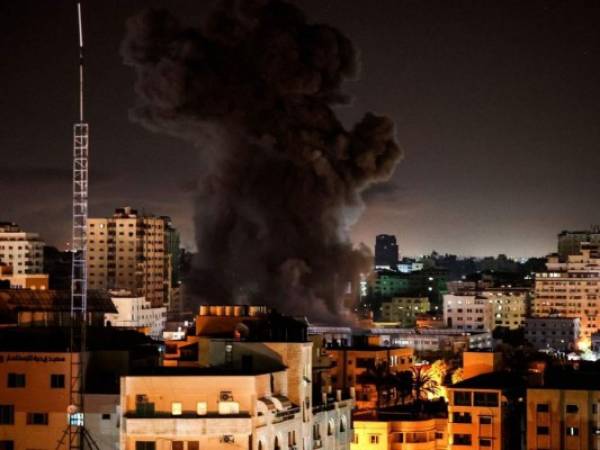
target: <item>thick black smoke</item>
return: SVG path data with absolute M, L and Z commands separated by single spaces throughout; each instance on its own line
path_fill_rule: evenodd
M 165 132 L 195 141 L 200 149 L 205 172 L 200 179 L 195 214 L 198 254 L 192 288 L 201 299 L 216 303 L 247 302 L 274 304 L 285 312 L 336 315 L 348 281 L 353 280 L 371 263 L 367 251 L 353 248 L 346 234 L 362 210 L 361 192 L 371 184 L 389 178 L 402 154 L 395 140 L 392 120 L 369 113 L 349 131 L 344 129 L 331 106 L 348 101 L 341 89 L 342 82 L 357 75 L 357 53 L 349 39 L 330 26 L 309 23 L 300 9 L 284 1 L 224 1 L 201 28 L 184 28 L 168 11 L 149 10 L 129 20 L 122 50 L 125 63 L 135 68 L 138 104 L 132 111 L 133 119 L 152 130 Z

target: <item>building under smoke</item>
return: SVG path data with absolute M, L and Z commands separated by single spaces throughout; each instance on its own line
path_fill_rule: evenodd
M 211 13 L 205 24 L 187 28 L 165 10 L 147 10 L 129 20 L 122 50 L 124 62 L 135 69 L 137 102 L 131 113 L 132 119 L 153 131 L 163 132 L 195 142 L 201 153 L 203 172 L 199 174 L 195 215 L 198 254 L 191 288 L 201 300 L 214 303 L 253 302 L 276 304 L 281 311 L 335 316 L 348 283 L 370 267 L 371 257 L 364 249 L 353 248 L 347 233 L 362 211 L 361 193 L 372 184 L 389 178 L 402 154 L 394 139 L 394 125 L 390 119 L 369 113 L 349 130 L 344 128 L 332 107 L 348 102 L 341 85 L 357 74 L 357 53 L 351 41 L 332 26 L 310 23 L 300 9 L 284 1 L 225 1 Z

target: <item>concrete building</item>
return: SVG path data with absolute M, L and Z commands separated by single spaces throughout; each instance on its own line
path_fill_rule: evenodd
M 165 327 L 167 312 L 167 307 L 152 307 L 149 301 L 142 297 L 134 297 L 128 290 L 121 290 L 117 291 L 110 291 L 111 299 L 116 308 L 117 312 L 105 314 L 105 323 L 115 327 L 130 328 L 141 332 L 155 339 L 160 338 Z
M 485 449 L 496 450 L 517 449 L 522 448 L 523 442 L 520 405 L 519 398 L 523 398 L 525 390 L 522 379 L 509 372 L 483 373 L 448 387 L 449 402 L 448 409 L 448 427 L 449 443 L 448 450 Z
M 165 237 L 166 218 L 147 215 L 140 215 L 131 207 L 117 208 L 112 218 L 90 218 L 88 224 L 88 266 L 89 288 L 106 290 L 115 289 L 127 289 L 135 296 L 143 296 L 156 308 L 167 304 L 170 296 L 171 272 L 166 266 L 171 264 L 166 252 Z
M 424 266 L 423 262 L 408 258 L 403 258 L 397 265 L 397 270 L 402 273 L 409 273 L 418 271 L 423 270 Z
M 492 302 L 487 297 L 476 294 L 468 295 L 463 295 L 447 294 L 443 296 L 443 312 L 444 322 L 448 327 L 466 331 L 491 331 L 494 327 L 494 308 Z
M 446 450 L 448 446 L 448 420 L 445 405 L 438 411 L 433 412 L 425 411 L 421 413 L 414 410 L 414 405 L 409 408 L 396 407 L 379 410 L 361 411 L 356 412 L 353 417 L 354 435 L 350 450 Z
M 396 270 L 399 258 L 398 247 L 395 235 L 390 235 L 382 234 L 376 236 L 375 249 L 375 259 L 374 263 L 376 269 L 381 269 Z
M 582 245 L 579 254 L 568 255 L 566 261 L 560 261 L 559 255 L 550 255 L 547 259 L 547 271 L 535 275 L 535 297 L 532 302 L 532 314 L 536 316 L 543 316 L 556 315 L 564 317 L 579 317 L 581 337 L 584 346 L 589 346 L 591 334 L 600 328 L 600 254 L 596 245 Z
M 382 302 L 380 316 L 381 322 L 395 323 L 402 327 L 414 327 L 416 323 L 416 319 L 417 315 L 428 312 L 430 308 L 430 303 L 428 297 L 393 297 L 390 301 Z
M 43 272 L 43 250 L 44 244 L 37 233 L 31 233 L 21 230 L 19 226 L 13 223 L 2 222 L 0 225 L 0 262 L 12 267 L 12 272 L 14 275 L 33 274 L 39 274 Z
M 12 266 L 0 262 L 0 281 L 7 282 L 11 289 L 37 289 L 44 290 L 49 288 L 49 279 L 48 274 L 39 273 L 33 274 L 14 274 Z
M 349 449 L 351 437 L 350 415 L 353 405 L 349 390 L 315 392 L 313 380 L 313 344 L 308 338 L 306 324 L 288 317 L 279 315 L 265 307 L 231 306 L 203 306 L 197 319 L 195 336 L 199 350 L 195 367 L 168 367 L 142 372 L 122 379 L 121 400 L 122 417 L 121 448 L 125 450 L 143 448 L 160 450 L 183 449 L 238 449 L 259 450 L 293 448 L 314 449 L 323 448 L 340 450 Z
M 69 378 L 71 358 L 77 359 L 80 355 L 68 352 L 69 338 L 68 329 L 48 328 L 0 328 L 0 441 L 5 449 L 23 450 L 28 449 L 47 449 L 68 450 L 68 441 L 58 445 L 66 429 L 67 408 L 69 404 Z M 89 351 L 87 357 L 88 372 L 84 397 L 86 426 L 101 449 L 115 450 L 119 448 L 118 433 L 119 419 L 119 376 L 125 374 L 134 366 L 156 363 L 158 354 L 155 349 L 148 347 L 148 339 L 137 333 L 95 328 L 88 332 Z
M 547 376 L 542 386 L 527 389 L 527 450 L 600 450 L 600 416 L 600 373 L 575 372 L 571 371 L 564 373 L 558 373 L 551 377 Z
M 565 352 L 573 351 L 577 349 L 577 345 L 580 335 L 580 320 L 577 316 L 572 318 L 553 316 L 545 316 L 541 317 L 530 317 L 525 320 L 525 337 L 537 350 L 555 350 Z
M 352 347 L 327 348 L 327 352 L 333 363 L 329 373 L 330 382 L 333 389 L 354 389 L 356 393 L 356 405 L 358 409 L 366 409 L 395 403 L 396 399 L 393 392 L 384 394 L 387 398 L 378 398 L 378 390 L 373 379 L 364 375 L 380 366 L 387 366 L 390 372 L 395 373 L 410 370 L 413 365 L 414 352 L 412 348 L 390 347 L 384 347 L 373 345 L 356 345 Z
M 372 328 L 368 331 L 369 337 L 369 342 L 374 345 L 387 346 L 396 346 L 412 348 L 416 352 L 441 351 L 449 351 L 455 353 L 470 349 L 477 349 L 479 350 L 492 348 L 493 341 L 491 332 L 472 331 L 468 332 L 458 329 L 424 329 L 402 328 Z
M 600 226 L 594 224 L 589 230 L 569 231 L 565 230 L 558 234 L 558 254 L 561 260 L 566 261 L 569 255 L 577 255 L 580 251 L 580 247 L 582 243 L 590 243 L 596 245 L 600 245 Z

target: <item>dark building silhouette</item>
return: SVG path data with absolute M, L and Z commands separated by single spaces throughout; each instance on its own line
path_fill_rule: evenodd
M 381 234 L 376 236 L 375 251 L 375 267 L 386 267 L 390 269 L 396 270 L 398 262 L 398 246 L 394 235 Z

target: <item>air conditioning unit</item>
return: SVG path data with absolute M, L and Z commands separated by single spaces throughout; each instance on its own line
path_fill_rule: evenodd
M 235 442 L 234 436 L 232 435 L 223 435 L 220 440 L 221 443 L 226 443 L 231 444 Z
M 233 396 L 231 391 L 221 391 L 220 394 L 220 401 L 233 401 Z

